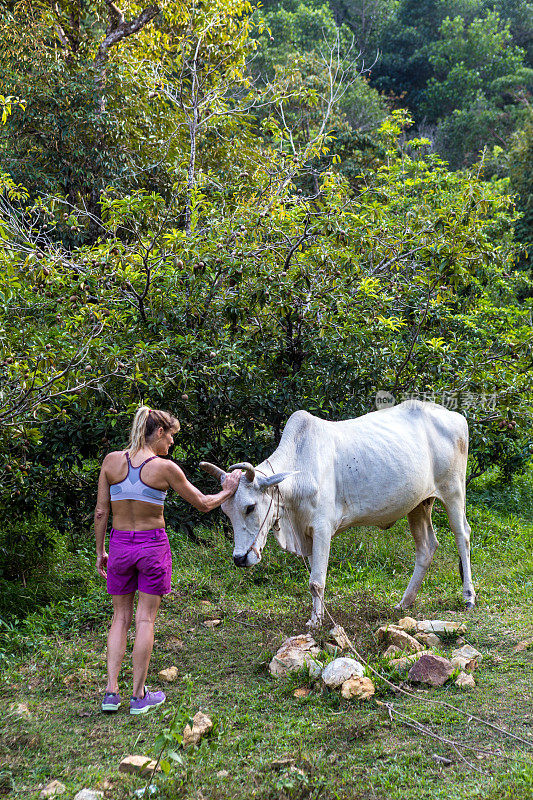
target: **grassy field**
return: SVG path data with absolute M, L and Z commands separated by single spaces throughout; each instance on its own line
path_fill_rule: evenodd
M 168 776 L 157 776 L 155 798 L 215 798 L 419 800 L 426 798 L 510 800 L 533 798 L 533 647 L 514 653 L 517 643 L 533 636 L 533 480 L 530 475 L 501 490 L 487 480 L 470 492 L 468 514 L 473 531 L 472 561 L 479 604 L 471 615 L 463 611 L 454 542 L 442 509 L 436 508 L 434 519 L 440 546 L 411 614 L 417 618 L 444 618 L 467 622 L 467 641 L 484 653 L 473 690 L 465 693 L 453 685 L 404 697 L 380 685 L 373 701 L 345 701 L 336 693 L 312 692 L 306 699 L 295 698 L 294 689 L 310 682 L 304 673 L 281 683 L 269 677 L 268 662 L 285 636 L 304 632 L 310 608 L 305 565 L 270 541 L 263 563 L 251 571 L 239 571 L 231 564 L 231 545 L 218 530 L 203 532 L 212 545 L 200 548 L 173 534 L 174 573 L 172 594 L 163 601 L 148 684 L 157 687 L 157 671 L 174 664 L 187 679 L 167 686 L 168 706 L 145 717 L 130 717 L 123 708 L 114 716 L 100 714 L 99 703 L 104 683 L 105 638 L 110 601 L 101 589 L 32 618 L 24 627 L 25 649 L 5 660 L 0 684 L 1 704 L 0 761 L 15 781 L 14 797 L 37 798 L 39 787 L 56 778 L 67 786 L 66 799 L 84 787 L 101 788 L 112 800 L 130 797 L 147 781 L 118 773 L 118 764 L 126 754 L 156 755 L 155 740 L 177 711 L 179 724 L 201 708 L 215 723 L 214 729 L 198 748 L 189 749 Z M 337 537 L 332 550 L 326 598 L 331 615 L 346 629 L 359 651 L 372 665 L 399 680 L 380 656 L 374 632 L 379 625 L 399 618 L 394 610 L 413 569 L 413 545 L 404 520 L 388 531 L 357 529 Z M 461 749 L 467 764 L 452 747 L 411 728 L 387 712 L 384 701 L 438 734 L 491 752 Z M 494 723 L 531 742 L 531 747 L 498 733 L 452 709 L 426 702 L 435 697 Z M 123 695 L 128 699 L 131 683 L 130 663 L 126 661 L 122 676 Z M 211 631 L 201 623 L 212 617 L 223 621 Z M 29 716 L 16 714 L 17 703 L 27 704 Z M 434 756 L 445 756 L 453 762 L 445 767 Z

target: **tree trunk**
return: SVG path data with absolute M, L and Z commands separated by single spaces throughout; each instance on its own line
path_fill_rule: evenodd
M 191 92 L 192 108 L 192 115 L 189 119 L 190 151 L 187 179 L 185 217 L 185 227 L 187 236 L 191 236 L 192 196 L 195 184 L 195 165 L 199 119 L 198 75 L 198 55 L 200 42 L 198 42 L 196 48 L 191 68 L 192 80 Z

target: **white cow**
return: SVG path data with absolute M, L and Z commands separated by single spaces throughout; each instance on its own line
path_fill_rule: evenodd
M 406 608 L 413 603 L 438 545 L 431 519 L 433 503 L 438 498 L 445 506 L 460 556 L 460 571 L 463 581 L 463 596 L 468 610 L 476 603 L 470 564 L 470 528 L 465 515 L 465 480 L 468 446 L 468 425 L 463 416 L 436 404 L 410 400 L 395 407 L 370 413 L 355 419 L 335 422 L 320 419 L 302 410 L 293 413 L 286 424 L 279 445 L 273 454 L 255 468 L 247 462 L 230 466 L 246 470 L 235 495 L 221 506 L 234 528 L 234 563 L 240 567 L 253 566 L 260 561 L 268 532 L 272 525 L 279 544 L 289 552 L 311 557 L 310 589 L 313 599 L 313 608 L 309 626 L 317 626 L 323 621 L 324 591 L 332 535 L 355 525 L 374 525 L 385 530 L 407 515 L 416 550 L 415 569 L 398 608 Z M 226 473 L 214 465 L 202 462 L 201 467 L 223 481 Z

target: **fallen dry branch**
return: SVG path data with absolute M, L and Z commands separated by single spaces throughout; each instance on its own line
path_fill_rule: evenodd
M 394 714 L 402 723 L 408 727 L 424 734 L 424 735 L 437 740 L 452 747 L 461 760 L 465 762 L 471 769 L 483 775 L 489 774 L 475 765 L 466 758 L 460 751 L 459 747 L 463 747 L 464 749 L 473 750 L 481 752 L 478 748 L 467 745 L 460 745 L 457 741 L 443 737 L 437 734 L 428 727 L 423 725 L 412 718 L 400 712 L 390 703 L 383 703 L 392 722 Z M 496 756 L 502 754 L 491 753 L 489 754 Z

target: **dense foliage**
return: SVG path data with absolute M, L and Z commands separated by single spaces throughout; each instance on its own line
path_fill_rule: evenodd
M 484 149 L 488 173 L 509 176 L 509 154 L 513 151 L 516 135 L 520 139 L 528 124 L 533 77 L 533 5 L 526 0 L 352 0 L 329 0 L 329 4 L 310 0 L 266 0 L 264 16 L 273 36 L 263 36 L 262 65 L 287 63 L 296 56 L 307 64 L 324 45 L 324 33 L 338 27 L 346 42 L 351 40 L 371 69 L 362 107 L 350 97 L 358 129 L 364 130 L 375 121 L 384 100 L 394 107 L 407 107 L 415 120 L 415 135 L 431 138 L 433 148 L 456 169 L 476 163 Z M 518 229 L 520 241 L 531 242 L 531 223 L 527 213 Z M 513 190 L 520 193 L 520 208 L 529 207 L 530 189 L 513 181 Z
M 302 407 L 332 420 L 373 411 L 376 391 L 433 398 L 467 415 L 471 429 L 472 475 L 495 465 L 508 477 L 529 459 L 531 438 L 531 305 L 527 273 L 518 271 L 514 224 L 527 225 L 526 215 L 518 220 L 505 175 L 489 183 L 480 165 L 453 172 L 428 139 L 418 137 L 406 112 L 391 110 L 372 85 L 351 41 L 359 6 L 269 5 L 259 13 L 244 0 L 164 4 L 143 18 L 145 9 L 129 3 L 121 23 L 114 4 L 65 0 L 52 11 L 24 2 L 3 13 L 0 37 L 11 42 L 0 53 L 4 114 L 2 136 L 0 367 L 0 510 L 12 522 L 0 532 L 1 581 L 38 582 L 41 565 L 85 549 L 100 458 L 110 449 L 123 446 L 133 411 L 140 401 L 171 410 L 183 422 L 176 453 L 193 481 L 200 458 L 221 463 L 260 459 L 273 447 L 290 412 Z M 437 108 L 459 92 L 448 63 L 460 37 L 482 39 L 474 18 L 465 23 L 438 21 L 426 59 L 443 78 L 426 76 L 424 102 Z M 484 13 L 489 48 L 499 41 L 504 51 L 495 80 L 520 72 L 523 54 L 492 9 Z M 530 127 L 513 137 L 510 179 L 523 198 L 530 184 Z M 408 6 L 393 3 L 366 33 L 365 47 L 375 44 Z M 167 513 L 170 524 L 192 526 L 194 517 L 174 500 Z M 102 53 L 103 43 L 129 23 L 135 29 Z M 42 555 L 30 560 L 33 529 L 42 531 Z M 13 550 L 14 530 L 25 520 L 19 550 Z

